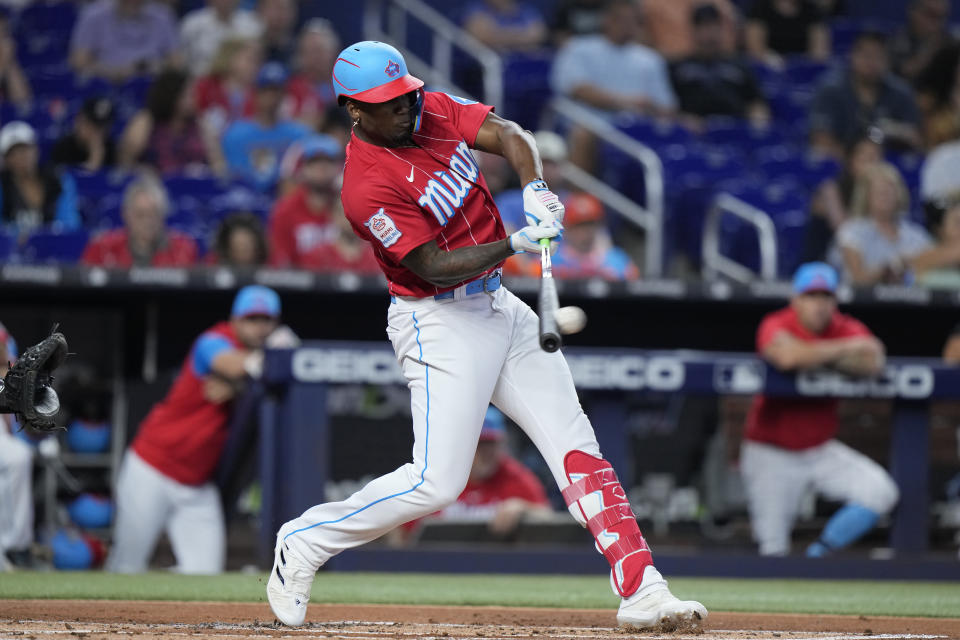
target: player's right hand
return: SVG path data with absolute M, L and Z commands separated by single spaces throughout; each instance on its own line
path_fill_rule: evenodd
M 540 252 L 540 246 L 539 241 L 545 238 L 558 239 L 563 229 L 559 223 L 554 223 L 558 226 L 547 226 L 533 225 L 525 227 L 521 229 L 509 236 L 508 241 L 511 250 L 515 253 L 525 252 L 539 254 Z M 551 253 L 555 253 L 559 244 L 555 241 L 551 243 Z

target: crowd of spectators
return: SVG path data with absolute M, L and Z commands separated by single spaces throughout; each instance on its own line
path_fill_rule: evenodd
M 72 233 L 86 243 L 83 262 L 105 264 L 221 264 L 377 272 L 369 250 L 357 243 L 338 209 L 339 171 L 351 126 L 334 100 L 329 74 L 342 42 L 334 25 L 322 17 L 303 14 L 294 0 L 91 0 L 23 6 L 0 19 L 0 142 L 0 209 L 6 233 L 21 243 L 36 232 Z M 812 178 L 793 176 L 806 209 L 799 259 L 830 259 L 850 282 L 942 285 L 960 278 L 956 205 L 960 196 L 960 44 L 949 31 L 949 0 L 909 0 L 901 25 L 860 22 L 845 32 L 835 28 L 845 3 L 826 0 L 558 0 L 551 13 L 526 0 L 477 0 L 459 3 L 453 14 L 468 34 L 507 57 L 552 51 L 548 85 L 610 123 L 647 122 L 685 133 L 686 149 L 708 148 L 716 128 L 739 122 L 793 152 L 837 168 Z M 556 259 L 558 274 L 616 279 L 641 277 L 631 255 L 618 248 L 618 227 L 601 202 L 564 182 L 559 169 L 566 161 L 606 178 L 602 148 L 585 127 L 538 132 L 545 177 L 570 210 L 565 246 Z M 515 179 L 498 158 L 479 158 L 509 229 L 524 222 Z M 180 194 L 173 185 L 181 176 L 223 185 L 207 193 Z M 90 175 L 125 175 L 96 182 L 111 185 L 110 195 L 88 187 Z M 785 96 L 803 105 L 799 123 L 784 115 Z M 745 161 L 760 164 L 783 149 L 754 149 Z M 535 274 L 536 264 L 515 259 L 509 269 L 518 274 Z M 668 224 L 687 225 L 686 211 L 669 209 Z M 29 33 L 12 25 L 41 25 L 51 33 Z M 765 179 L 744 169 L 740 182 Z M 775 94 L 774 84 L 785 83 L 788 91 Z M 45 9 L 58 17 L 27 15 Z M 667 193 L 675 187 L 667 167 Z M 18 52 L 29 50 L 24 67 Z M 221 202 L 231 190 L 232 206 Z

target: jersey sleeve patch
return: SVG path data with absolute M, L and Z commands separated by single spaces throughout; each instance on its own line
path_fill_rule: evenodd
M 394 245 L 403 234 L 397 227 L 390 215 L 388 215 L 382 206 L 376 213 L 367 220 L 364 224 L 370 231 L 370 232 L 385 248 Z

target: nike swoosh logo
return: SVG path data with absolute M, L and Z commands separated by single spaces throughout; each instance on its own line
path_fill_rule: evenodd
M 415 168 L 411 164 L 411 170 L 410 175 L 406 178 L 408 182 L 413 182 L 414 178 L 414 172 Z

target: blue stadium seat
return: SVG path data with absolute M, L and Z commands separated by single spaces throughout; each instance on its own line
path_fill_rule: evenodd
M 830 21 L 831 37 L 831 44 L 834 55 L 839 56 L 843 56 L 847 54 L 852 47 L 853 42 L 862 28 L 858 22 L 852 20 L 840 18 L 835 18 Z
M 15 234 L 9 234 L 3 231 L 0 231 L 0 262 L 9 262 L 15 256 L 17 249 L 17 238 Z
M 30 73 L 30 82 L 35 98 L 42 99 L 61 99 L 65 101 L 73 100 L 77 92 L 77 85 L 74 73 L 68 68 L 59 65 L 42 67 Z
M 523 127 L 534 130 L 539 127 L 541 111 L 553 95 L 549 84 L 549 77 L 554 52 L 544 51 L 509 55 L 504 62 L 504 105 L 503 112 L 505 116 L 520 123 Z
M 800 87 L 808 87 L 816 83 L 823 74 L 829 69 L 829 65 L 818 61 L 812 60 L 803 56 L 795 56 L 788 59 L 784 70 L 784 74 L 788 85 L 795 88 Z
M 24 261 L 31 263 L 75 263 L 80 259 L 89 238 L 86 230 L 70 232 L 62 232 L 42 231 L 32 234 L 27 240 L 21 252 Z
M 712 145 L 721 145 L 739 148 L 744 151 L 763 146 L 781 145 L 785 143 L 785 137 L 780 129 L 774 126 L 759 128 L 747 121 L 730 118 L 712 118 L 707 121 L 706 129 L 700 138 L 705 142 Z
M 625 133 L 651 147 L 656 150 L 669 145 L 682 144 L 689 144 L 693 142 L 694 138 L 693 134 L 686 128 L 676 124 L 644 118 L 636 118 L 626 122 L 619 123 L 619 128 Z
M 11 31 L 16 34 L 18 43 L 18 60 L 24 68 L 29 69 L 39 66 L 66 63 L 70 39 L 77 13 L 75 2 L 34 2 L 25 7 L 16 20 L 16 25 Z
M 75 169 L 70 172 L 76 183 L 78 198 L 78 208 L 87 225 L 94 229 L 111 228 L 120 224 L 120 200 L 124 189 L 133 178 L 131 175 L 118 171 L 111 171 L 91 172 Z
M 102 197 L 91 203 L 89 211 L 81 209 L 87 228 L 97 231 L 116 228 L 123 225 L 121 208 L 122 200 L 122 195 L 118 193 L 112 193 Z
M 203 201 L 210 200 L 224 193 L 228 187 L 213 175 L 199 176 L 179 174 L 164 176 L 164 183 L 171 197 L 190 196 Z

